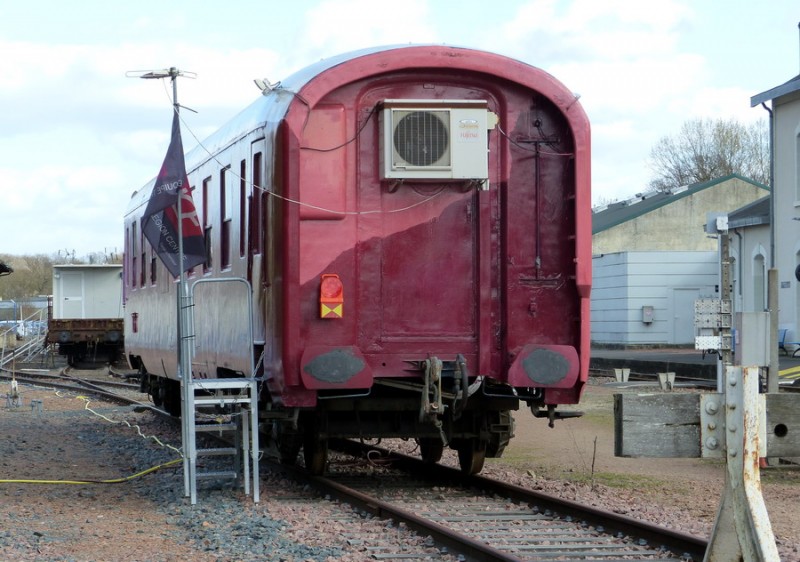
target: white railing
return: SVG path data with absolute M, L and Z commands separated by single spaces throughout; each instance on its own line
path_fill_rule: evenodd
M 47 332 L 47 309 L 40 309 L 22 320 L 9 322 L 4 322 L 0 330 L 0 368 L 14 361 L 28 361 L 43 350 Z

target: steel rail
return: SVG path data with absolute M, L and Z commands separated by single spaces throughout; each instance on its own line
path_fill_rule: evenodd
M 542 510 L 548 510 L 602 527 L 605 533 L 611 535 L 619 533 L 662 546 L 674 552 L 690 556 L 695 560 L 702 560 L 709 542 L 705 539 L 623 515 L 580 504 L 576 502 L 481 476 L 469 476 L 456 469 L 442 465 L 422 463 L 421 459 L 386 450 L 379 447 L 367 446 L 352 440 L 336 440 L 331 442 L 331 448 L 356 456 L 364 456 L 368 450 L 377 451 L 396 468 L 412 473 L 424 479 L 442 481 L 486 491 L 512 500 L 537 506 Z
M 35 385 L 37 386 L 79 392 L 89 392 L 94 395 L 116 402 L 148 409 L 152 410 L 160 414 L 166 413 L 151 404 L 144 403 L 101 388 L 101 387 L 95 384 L 76 380 L 74 384 L 69 384 L 57 382 L 50 380 L 40 380 L 34 377 L 30 377 L 26 375 L 0 373 L 0 379 L 5 380 L 9 380 L 16 379 L 19 383 Z

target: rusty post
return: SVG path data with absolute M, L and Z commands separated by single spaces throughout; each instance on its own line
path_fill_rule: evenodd
M 761 493 L 759 461 L 759 403 L 764 397 L 758 393 L 759 367 L 728 366 L 725 375 L 726 423 L 726 446 L 727 468 L 725 485 L 717 517 L 704 561 L 709 562 L 720 562 L 734 560 L 751 561 L 780 560 L 765 504 Z

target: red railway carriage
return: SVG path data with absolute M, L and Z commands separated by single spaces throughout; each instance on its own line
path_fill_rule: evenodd
M 293 461 L 303 447 L 307 465 L 315 471 L 324 468 L 328 439 L 336 437 L 408 437 L 418 439 L 422 456 L 436 463 L 447 445 L 457 450 L 464 471 L 479 472 L 485 456 L 499 456 L 513 433 L 512 411 L 524 401 L 537 417 L 562 418 L 558 405 L 577 403 L 588 374 L 591 265 L 589 122 L 575 95 L 546 72 L 500 55 L 448 46 L 406 46 L 364 50 L 317 63 L 275 86 L 186 157 L 188 172 L 208 248 L 206 264 L 189 273 L 195 292 L 195 377 L 247 376 L 252 363 L 263 382 L 261 398 L 284 460 Z M 143 388 L 168 409 L 179 411 L 175 332 L 175 280 L 161 267 L 141 233 L 141 216 L 153 183 L 134 194 L 126 219 L 125 338 L 128 357 L 143 372 Z M 253 289 L 250 305 L 244 283 L 196 283 L 207 278 L 246 280 Z

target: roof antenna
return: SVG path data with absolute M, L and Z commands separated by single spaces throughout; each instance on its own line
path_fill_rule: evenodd
M 269 83 L 269 79 L 265 78 L 263 79 L 254 79 L 255 84 L 261 91 L 262 95 L 268 95 L 272 91 L 276 89 L 281 87 L 281 80 L 273 83 Z

